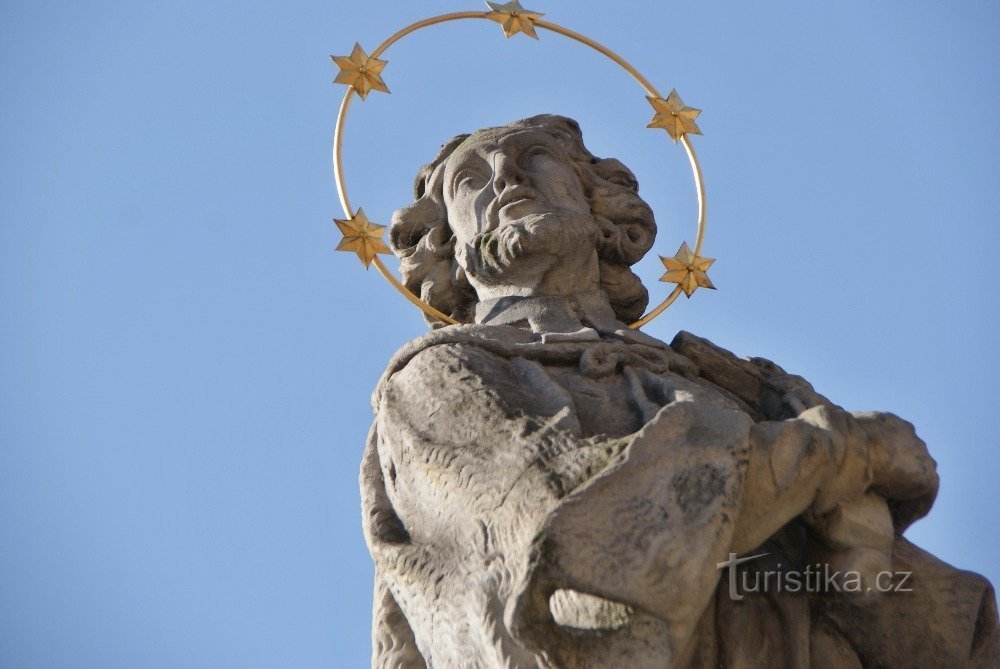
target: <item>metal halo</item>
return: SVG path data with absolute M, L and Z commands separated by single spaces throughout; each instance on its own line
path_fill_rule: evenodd
M 660 94 L 654 86 L 626 60 L 605 46 L 581 34 L 557 24 L 539 19 L 532 19 L 530 25 L 557 33 L 590 47 L 614 61 L 639 83 L 649 97 L 661 99 Z M 345 184 L 342 160 L 342 145 L 344 124 L 350 103 L 356 91 L 354 85 L 349 85 L 339 108 L 334 131 L 332 160 L 334 179 L 339 200 L 347 219 L 352 219 L 355 214 L 350 205 Z M 369 58 L 378 58 L 394 43 L 417 30 L 437 24 L 464 19 L 481 19 L 492 20 L 488 11 L 464 11 L 444 14 L 417 21 L 394 33 L 369 54 Z M 705 189 L 699 161 L 686 133 L 680 135 L 679 142 L 684 148 L 690 164 L 697 192 L 698 210 L 694 255 L 700 256 L 704 240 L 706 221 Z M 437 309 L 408 290 L 386 267 L 375 254 L 372 261 L 379 273 L 408 300 L 428 315 L 446 324 L 460 324 L 460 322 Z M 657 306 L 628 326 L 632 329 L 639 329 L 664 312 L 685 291 L 679 282 L 672 292 Z

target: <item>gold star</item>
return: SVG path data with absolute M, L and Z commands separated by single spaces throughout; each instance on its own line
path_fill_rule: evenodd
M 706 273 L 715 260 L 699 256 L 692 252 L 685 241 L 673 258 L 659 257 L 668 271 L 661 277 L 659 281 L 677 283 L 689 298 L 698 287 L 716 289 Z
M 545 14 L 524 9 L 520 4 L 519 0 L 513 0 L 503 4 L 486 1 L 491 11 L 487 14 L 487 18 L 500 23 L 507 38 L 521 32 L 537 40 L 538 36 L 535 31 L 534 22 Z
M 675 90 L 672 90 L 666 99 L 646 96 L 656 112 L 647 127 L 665 129 L 676 144 L 683 135 L 690 133 L 702 134 L 694 120 L 702 111 L 685 105 Z
M 343 234 L 343 238 L 335 250 L 341 251 L 356 252 L 364 266 L 368 268 L 377 253 L 390 254 L 390 250 L 381 238 L 386 226 L 376 225 L 368 220 L 362 209 L 359 208 L 354 216 L 346 220 L 333 219 L 335 223 Z
M 333 83 L 342 83 L 353 87 L 363 100 L 371 90 L 375 90 L 390 93 L 380 74 L 386 65 L 388 61 L 369 57 L 360 46 L 356 43 L 350 56 L 331 56 L 331 60 L 341 69 Z

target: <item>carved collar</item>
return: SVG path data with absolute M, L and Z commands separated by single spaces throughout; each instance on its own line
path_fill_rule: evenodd
M 486 300 L 476 304 L 475 321 L 485 325 L 506 325 L 528 330 L 540 334 L 544 342 L 571 341 L 597 341 L 601 339 L 617 339 L 632 343 L 655 344 L 659 342 L 638 331 L 630 329 L 616 317 L 604 292 L 597 290 L 565 296 L 510 296 Z

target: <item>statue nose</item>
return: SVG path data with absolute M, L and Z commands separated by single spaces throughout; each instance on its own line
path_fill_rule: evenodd
M 494 169 L 493 184 L 495 193 L 499 195 L 508 187 L 526 184 L 527 179 L 527 175 L 513 159 L 506 155 L 502 154 L 497 154 L 494 161 Z

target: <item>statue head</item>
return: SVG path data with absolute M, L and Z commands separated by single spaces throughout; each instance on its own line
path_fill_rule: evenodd
M 406 287 L 439 310 L 462 322 L 472 321 L 477 303 L 500 298 L 564 296 L 602 291 L 618 319 L 627 323 L 640 317 L 648 302 L 648 292 L 630 268 L 652 247 L 656 229 L 652 209 L 639 197 L 636 177 L 618 160 L 597 158 L 586 149 L 578 123 L 562 116 L 541 115 L 451 138 L 432 161 L 419 170 L 414 187 L 415 202 L 394 212 L 390 230 L 391 245 L 401 260 L 401 270 Z

